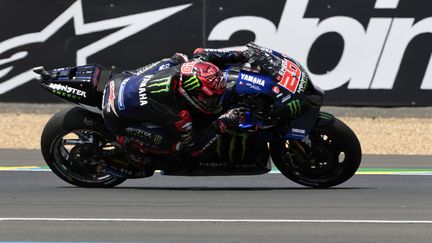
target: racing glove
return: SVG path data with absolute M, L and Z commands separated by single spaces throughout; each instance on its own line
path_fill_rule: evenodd
M 192 119 L 189 111 L 185 110 L 181 110 L 178 115 L 179 115 L 180 119 L 179 121 L 175 122 L 175 127 L 180 136 L 180 142 L 183 148 L 187 148 L 185 149 L 192 148 L 195 144 L 195 140 L 193 134 L 193 132 Z
M 179 64 L 181 64 L 189 61 L 189 60 L 188 56 L 182 53 L 176 53 L 170 58 Z
M 207 62 L 210 62 L 218 66 L 230 63 L 233 63 L 246 62 L 245 55 L 244 57 L 244 52 L 240 51 L 236 51 L 234 50 L 230 51 L 215 49 L 208 49 L 198 48 L 196 49 L 195 49 L 193 58 L 196 59 Z
M 221 134 L 229 132 L 236 132 L 240 130 L 239 125 L 244 122 L 245 118 L 245 112 L 244 108 L 234 108 L 221 115 L 216 121 L 216 123 L 217 133 Z
M 243 54 L 247 62 L 253 67 L 257 67 L 262 71 L 268 74 L 269 74 L 277 79 L 279 78 L 280 80 L 279 73 L 282 68 L 282 59 L 270 53 L 261 50 L 257 48 L 249 47 L 251 48 L 249 48 L 243 52 Z

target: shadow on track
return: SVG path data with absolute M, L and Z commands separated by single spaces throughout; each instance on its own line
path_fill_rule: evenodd
M 57 188 L 72 189 L 80 189 L 103 190 L 138 190 L 159 191 L 157 190 L 164 191 L 293 191 L 314 190 L 318 191 L 327 190 L 368 190 L 374 188 L 366 187 L 341 187 L 318 189 L 314 188 L 300 187 L 134 187 L 128 187 L 102 188 L 88 188 L 70 187 L 67 186 L 63 187 L 59 187 Z

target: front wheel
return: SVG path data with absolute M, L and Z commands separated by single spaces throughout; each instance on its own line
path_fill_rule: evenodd
M 350 179 L 356 172 L 360 165 L 362 155 L 360 143 L 353 131 L 345 124 L 341 121 L 335 118 L 333 122 L 329 122 L 317 125 L 309 135 L 309 139 L 303 142 L 297 141 L 280 141 L 271 143 L 270 148 L 272 158 L 274 163 L 284 176 L 293 181 L 302 185 L 317 188 L 326 188 L 338 185 Z

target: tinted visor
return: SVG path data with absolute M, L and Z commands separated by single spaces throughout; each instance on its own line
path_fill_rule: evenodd
M 219 110 L 222 105 L 222 95 L 218 95 L 208 96 L 204 94 L 200 94 L 198 97 L 198 101 L 209 111 Z

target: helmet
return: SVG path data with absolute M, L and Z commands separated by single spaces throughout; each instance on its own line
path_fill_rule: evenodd
M 179 92 L 186 100 L 190 105 L 204 113 L 209 114 L 214 114 L 222 110 L 222 98 L 225 87 L 225 80 L 219 68 L 213 64 L 208 62 L 193 61 L 182 64 L 180 73 Z

